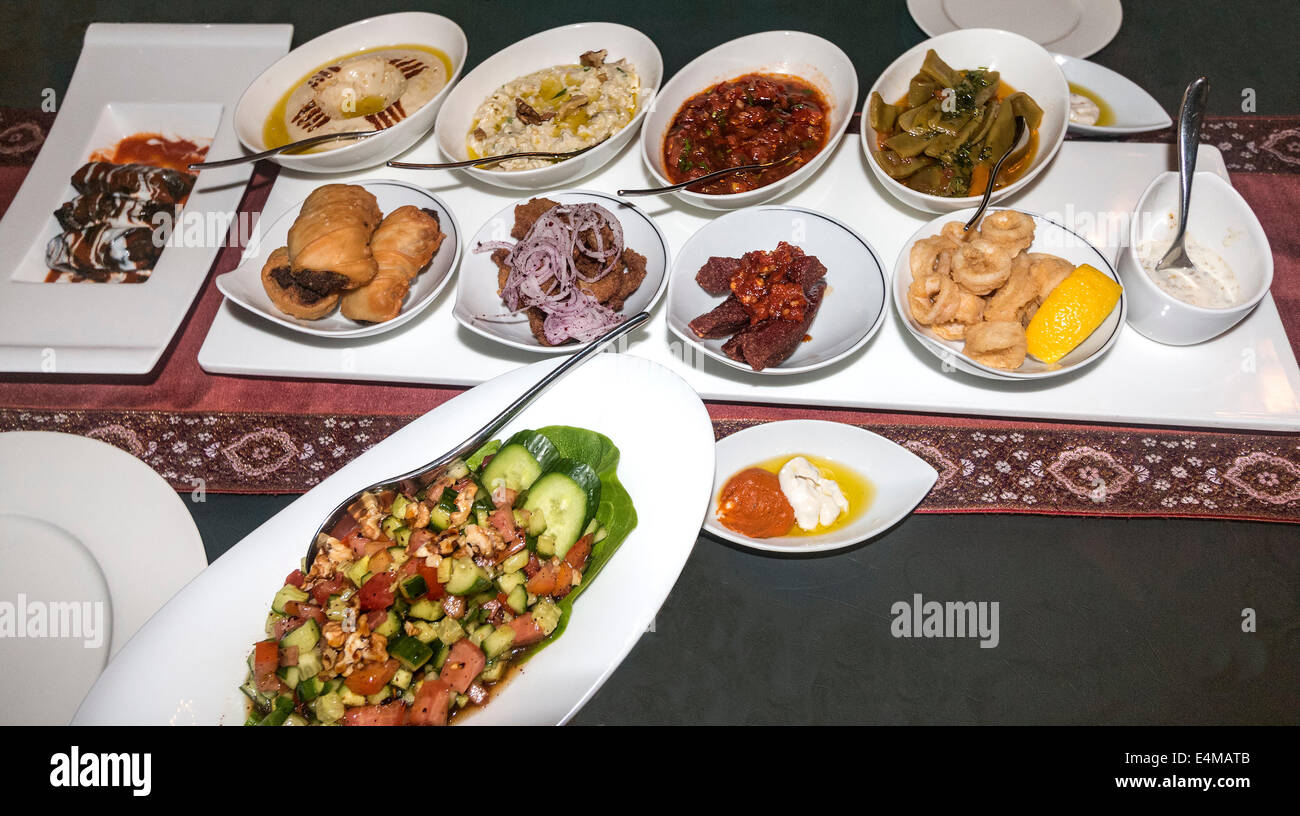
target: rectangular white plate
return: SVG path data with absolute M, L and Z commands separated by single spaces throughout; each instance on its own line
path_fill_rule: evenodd
M 256 74 L 287 51 L 293 34 L 291 25 L 95 24 L 88 27 L 81 56 L 51 132 L 0 226 L 0 246 L 7 248 L 0 266 L 0 371 L 17 372 L 142 374 L 149 372 L 167 347 L 203 283 L 225 235 L 214 215 L 234 216 L 251 172 L 251 165 L 202 172 L 178 226 L 200 217 L 206 229 L 178 233 L 164 250 L 150 279 L 138 284 L 45 285 L 44 248 L 57 227 L 51 212 L 71 196 L 70 177 L 95 149 L 106 148 L 133 132 L 154 131 L 194 138 L 212 138 L 209 156 L 233 156 L 241 150 L 230 123 L 236 101 Z
M 662 304 L 649 327 L 634 335 L 629 350 L 677 370 L 705 399 L 1144 424 L 1290 430 L 1300 427 L 1300 372 L 1270 295 L 1253 314 L 1226 335 L 1199 346 L 1175 348 L 1154 343 L 1128 328 L 1106 358 L 1077 376 L 1053 379 L 1050 383 L 992 382 L 941 368 L 940 361 L 909 338 L 893 313 L 864 349 L 837 365 L 804 375 L 765 377 L 729 368 L 684 349 L 667 331 Z M 309 342 L 229 303 L 222 305 L 198 355 L 202 368 L 216 373 L 458 385 L 475 384 L 537 357 L 496 344 L 463 330 L 452 317 L 454 287 L 448 287 L 434 307 L 398 330 L 376 337 L 344 342 Z M 1090 230 L 1086 214 L 1128 214 L 1151 178 L 1174 165 L 1168 145 L 1074 142 L 1063 145 L 1052 166 L 1013 202 L 1014 206 L 1051 215 L 1082 232 L 1113 260 L 1126 227 L 1097 220 Z M 856 228 L 872 245 L 890 270 L 906 238 L 931 217 L 900 205 L 872 178 L 856 137 L 848 137 L 812 182 L 778 200 L 823 211 Z M 514 196 L 448 171 L 387 171 L 397 178 L 427 185 L 448 203 L 469 235 Z M 712 214 L 667 198 L 638 200 L 656 220 L 676 251 Z M 574 185 L 604 191 L 652 185 L 634 145 L 603 171 Z M 282 172 L 266 204 L 265 216 L 273 218 L 320 183 L 321 179 Z M 1198 167 L 1227 175 L 1218 150 L 1203 146 Z M 413 148 L 411 160 L 434 160 L 431 145 Z

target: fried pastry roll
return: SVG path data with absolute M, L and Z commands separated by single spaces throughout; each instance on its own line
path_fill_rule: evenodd
M 436 212 L 407 205 L 394 210 L 380 224 L 370 240 L 370 250 L 377 267 L 377 273 L 368 283 L 345 293 L 342 299 L 341 310 L 346 317 L 357 321 L 382 322 L 392 319 L 399 314 L 411 282 L 429 264 L 444 239 Z

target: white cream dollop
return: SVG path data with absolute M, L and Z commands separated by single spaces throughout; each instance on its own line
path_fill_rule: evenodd
M 1100 108 L 1094 101 L 1081 94 L 1071 92 L 1070 99 L 1070 121 L 1078 124 L 1089 125 L 1095 125 L 1100 118 Z
M 822 476 L 818 468 L 801 455 L 788 460 L 777 475 L 781 489 L 794 510 L 796 522 L 802 530 L 812 530 L 818 527 L 831 525 L 840 514 L 849 512 L 849 504 L 838 484 L 832 479 Z

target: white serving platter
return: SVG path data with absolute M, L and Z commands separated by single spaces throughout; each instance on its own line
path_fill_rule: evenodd
M 149 372 L 167 347 L 203 283 L 225 235 L 225 219 L 234 217 L 251 171 L 251 165 L 205 171 L 199 177 L 171 240 L 148 281 L 139 284 L 45 284 L 44 244 L 59 231 L 51 213 L 73 193 L 68 178 L 96 151 L 138 131 L 155 131 L 209 142 L 209 156 L 235 155 L 241 151 L 230 124 L 234 103 L 258 71 L 287 51 L 293 33 L 290 25 L 93 24 L 87 28 L 83 49 L 66 96 L 59 103 L 58 116 L 36 160 L 0 224 L 0 245 L 6 248 L 0 267 L 0 372 L 143 374 Z
M 465 721 L 477 725 L 565 723 L 596 692 L 649 627 L 692 552 L 708 504 L 714 469 L 713 429 L 702 402 L 677 375 L 632 355 L 602 353 L 560 381 L 503 430 L 503 438 L 520 429 L 565 423 L 606 434 L 620 450 L 618 476 L 639 513 L 636 527 L 576 602 L 565 633 L 522 666 L 520 674 L 495 693 L 490 703 Z M 108 666 L 77 712 L 75 724 L 154 725 L 197 723 L 239 725 L 245 719 L 245 702 L 238 688 L 246 675 L 249 650 L 262 637 L 270 600 L 304 552 L 306 538 L 341 499 L 359 488 L 420 465 L 459 442 L 562 361 L 554 357 L 499 377 L 436 408 L 370 449 L 250 533 L 166 604 Z M 667 480 L 662 471 L 664 439 L 672 440 L 677 473 Z M 608 398 L 616 382 L 617 397 Z
M 1126 326 L 1107 357 L 1082 372 L 1040 383 L 987 381 L 945 366 L 909 336 L 893 314 L 865 347 L 831 367 L 800 375 L 765 377 L 720 365 L 669 334 L 662 306 L 648 325 L 630 335 L 628 349 L 677 371 L 706 399 L 873 409 L 1205 427 L 1289 430 L 1300 428 L 1300 372 L 1271 296 L 1229 333 L 1194 347 L 1176 348 L 1152 342 Z M 199 363 L 210 373 L 469 385 L 536 359 L 534 354 L 506 349 L 462 329 L 452 316 L 452 299 L 445 290 L 433 307 L 408 324 L 384 336 L 337 343 L 301 337 L 244 314 L 232 304 L 222 305 L 199 353 Z M 1066 142 L 1048 170 L 1005 206 L 1017 206 L 1046 215 L 1080 233 L 1114 261 L 1127 232 L 1128 217 L 1151 178 L 1176 166 L 1172 147 L 1158 144 Z M 850 136 L 811 182 L 775 200 L 831 214 L 866 238 L 889 268 L 911 234 L 933 216 L 896 203 L 871 175 L 859 145 Z M 480 224 L 515 197 L 447 171 L 393 171 L 394 177 L 427 185 L 453 208 L 462 224 Z M 690 236 L 715 215 L 668 198 L 640 201 L 665 233 L 676 256 Z M 637 152 L 626 149 L 617 161 L 582 182 L 584 188 L 610 190 L 651 184 Z M 282 172 L 265 209 L 274 213 L 303 198 L 319 179 Z M 1220 152 L 1204 145 L 1197 168 L 1227 176 Z M 434 147 L 427 142 L 407 154 L 414 160 L 434 160 Z M 454 349 L 456 353 L 428 354 L 429 348 Z

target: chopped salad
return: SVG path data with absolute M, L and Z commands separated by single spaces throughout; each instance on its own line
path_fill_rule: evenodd
M 273 600 L 265 628 L 267 637 L 254 645 L 243 690 L 251 703 L 247 725 L 446 725 L 464 712 L 487 703 L 510 669 L 559 636 L 574 598 L 635 524 L 635 513 L 616 476 L 617 450 L 604 436 L 580 429 L 559 426 L 518 432 L 503 444 L 494 442 L 426 487 L 409 481 L 398 491 L 362 494 L 330 533 L 320 535 L 314 561 L 290 573 Z

